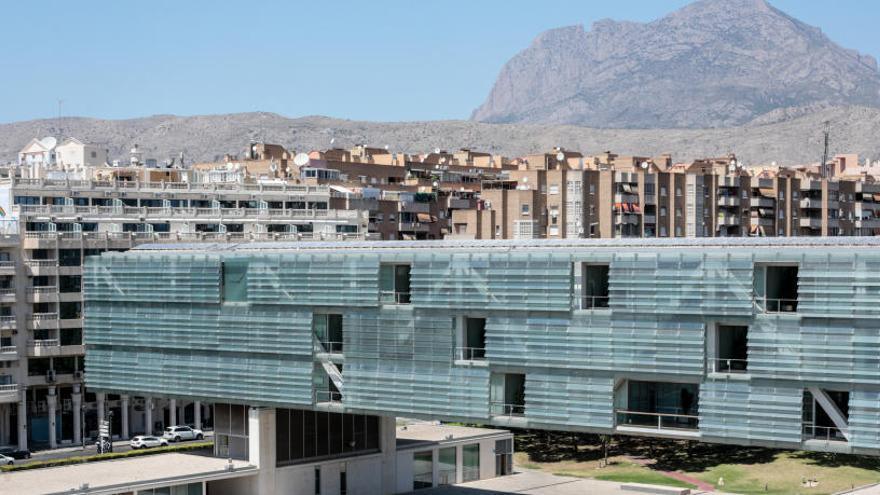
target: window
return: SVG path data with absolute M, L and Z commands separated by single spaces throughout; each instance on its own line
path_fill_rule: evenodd
M 584 309 L 605 308 L 609 307 L 609 272 L 610 268 L 608 264 L 592 264 L 586 263 L 580 265 L 581 269 L 581 281 L 582 291 L 580 295 L 580 309 Z
M 559 185 L 557 184 L 551 184 L 549 187 L 549 194 L 554 195 L 559 194 Z
M 411 266 L 407 264 L 380 264 L 380 302 L 388 304 L 409 304 L 411 299 L 410 294 L 410 278 Z
M 224 303 L 229 302 L 247 302 L 247 261 L 240 259 L 232 259 L 221 262 L 222 272 L 221 284 L 222 290 L 222 299 Z
M 522 204 L 521 207 L 521 211 L 522 215 L 529 215 L 530 211 L 530 205 L 528 204 Z
M 79 249 L 59 249 L 59 266 L 81 266 L 81 253 Z
M 459 319 L 453 320 L 455 327 L 457 345 L 455 351 L 455 359 L 472 361 L 485 359 L 486 336 L 486 318 L 478 318 L 464 317 Z M 456 323 L 457 320 L 461 322 L 460 325 Z
M 313 328 L 315 336 L 321 344 L 326 352 L 333 353 L 339 353 L 343 352 L 343 315 L 339 314 L 313 314 Z
M 665 186 L 661 186 L 660 189 L 660 196 L 662 197 L 666 197 L 667 195 L 667 189 Z
M 413 490 L 416 490 L 433 487 L 433 452 L 429 450 L 430 451 L 416 452 L 413 455 Z
M 664 216 L 663 217 L 667 216 L 667 207 L 663 206 L 661 206 L 660 209 L 660 216 Z
M 699 386 L 695 384 L 634 381 L 628 381 L 626 391 L 624 410 L 617 409 L 617 424 L 655 429 L 673 428 L 678 429 L 698 429 L 698 404 Z
M 457 469 L 456 464 L 457 456 L 456 447 L 450 447 L 439 449 L 438 483 L 439 486 L 456 484 Z
M 490 377 L 490 414 L 500 416 L 523 416 L 525 411 L 525 382 L 526 378 L 524 374 L 506 373 L 493 373 Z
M 680 187 L 676 187 L 676 188 L 675 192 L 677 197 L 681 197 L 682 195 L 682 191 Z
M 59 306 L 59 318 L 64 319 L 77 319 L 82 318 L 82 302 L 60 302 L 58 308 Z
M 495 452 L 495 464 L 496 462 L 495 476 L 504 476 L 513 474 L 513 439 L 504 439 L 502 440 L 496 440 L 494 452 Z
M 748 326 L 717 325 L 710 339 L 712 346 L 710 353 L 710 371 L 718 373 L 747 373 L 747 346 Z
M 675 210 L 675 215 L 677 218 L 681 218 L 682 216 L 682 210 L 680 207 L 676 207 Z
M 276 409 L 276 460 L 278 466 L 309 462 L 322 458 L 348 456 L 378 451 L 380 434 L 379 417 L 359 414 L 342 413 L 293 409 Z
M 314 495 L 321 495 L 321 470 L 320 466 L 315 466 L 314 471 Z
M 591 195 L 595 195 L 596 191 L 596 187 L 595 184 L 591 184 L 593 183 L 589 184 L 589 194 Z
M 462 481 L 465 482 L 475 481 L 480 479 L 480 443 L 473 443 L 475 444 L 464 445 L 462 449 Z
M 796 312 L 798 301 L 798 265 L 756 265 L 754 276 L 754 291 L 756 304 L 765 313 Z

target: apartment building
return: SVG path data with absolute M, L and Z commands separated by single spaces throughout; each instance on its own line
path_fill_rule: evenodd
M 817 451 L 880 455 L 880 345 L 875 324 L 880 300 L 880 239 L 770 238 L 312 243 L 273 247 L 241 244 L 219 249 L 194 245 L 152 246 L 91 258 L 86 267 L 87 385 L 108 394 L 127 389 L 138 394 L 248 404 L 270 409 L 315 410 L 453 421 L 499 426 L 647 436 Z M 176 351 L 154 343 L 163 338 L 179 343 Z M 221 381 L 216 379 L 216 369 L 226 370 Z
M 622 157 L 609 153 L 595 157 L 559 153 L 529 157 L 520 170 L 502 172 L 498 179 L 483 181 L 478 200 L 472 209 L 451 211 L 450 239 L 598 238 L 658 237 L 843 236 L 875 235 L 874 181 L 872 176 L 821 178 L 817 172 L 801 169 L 745 170 L 734 156 L 697 160 L 688 165 L 673 165 L 668 155 L 657 157 Z
M 69 174 L 56 170 L 47 175 L 57 178 L 30 178 L 33 168 L 20 168 L 0 182 L 0 196 L 7 235 L 0 235 L 0 441 L 0 445 L 49 446 L 76 444 L 94 436 L 101 421 L 110 418 L 114 436 L 125 438 L 134 434 L 159 430 L 165 425 L 183 423 L 199 425 L 212 423 L 211 407 L 195 401 L 152 400 L 141 396 L 96 393 L 83 387 L 82 265 L 86 257 L 109 251 L 123 251 L 144 243 L 237 242 L 322 239 L 327 240 L 380 238 L 369 231 L 369 211 L 350 208 L 352 199 L 326 186 L 247 182 L 180 182 L 187 171 L 138 167 L 94 168 Z

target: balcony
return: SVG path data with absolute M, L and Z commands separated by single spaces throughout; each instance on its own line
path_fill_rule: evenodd
M 640 218 L 640 214 L 634 213 L 623 213 L 619 212 L 614 214 L 614 220 L 615 224 L 632 225 L 638 225 Z
M 740 219 L 738 215 L 724 214 L 719 214 L 717 217 L 717 225 L 722 226 L 733 226 L 740 225 Z
M 868 218 L 866 219 L 858 219 L 854 221 L 855 228 L 877 229 L 880 228 L 880 218 Z
M 0 347 L 0 361 L 7 361 L 18 360 L 18 355 L 17 348 L 14 344 Z
M 15 267 L 16 263 L 13 261 L 0 261 L 0 275 L 14 275 L 15 271 Z
M 807 209 L 822 209 L 822 200 L 818 198 L 802 198 L 799 202 L 800 208 Z
M 801 217 L 798 221 L 798 225 L 801 227 L 816 229 L 821 229 L 822 225 L 822 219 L 820 218 Z
M 640 431 L 651 430 L 659 432 L 682 433 L 698 433 L 699 425 L 699 416 L 686 414 L 660 413 L 633 411 L 622 409 L 615 410 L 618 431 Z
M 430 232 L 430 225 L 432 225 L 428 223 L 412 222 L 399 222 L 398 227 L 399 231 L 404 232 Z
M 27 299 L 29 303 L 56 302 L 58 301 L 58 289 L 54 286 L 43 286 L 41 287 L 31 287 L 27 289 Z
M 736 176 L 721 176 L 718 180 L 718 187 L 740 187 L 740 178 Z
M 28 342 L 27 353 L 29 357 L 47 357 L 70 356 L 84 355 L 84 345 L 60 345 L 59 339 L 41 339 L 39 340 L 33 340 Z
M 777 202 L 773 199 L 761 196 L 753 196 L 750 201 L 750 206 L 753 208 L 774 208 Z
M 56 328 L 58 320 L 58 313 L 33 313 L 30 318 L 30 324 L 29 328 L 34 329 L 41 329 Z
M 740 198 L 735 196 L 725 196 L 721 195 L 723 196 L 718 196 L 717 201 L 718 206 L 734 207 L 740 205 Z
M 18 402 L 19 398 L 19 389 L 17 384 L 8 384 L 4 385 L 0 385 L 0 403 L 13 403 Z
M 748 363 L 747 359 L 713 358 L 715 359 L 709 359 L 710 369 L 710 373 L 735 374 L 744 374 L 748 373 L 747 367 Z
M 0 328 L 7 329 L 12 329 L 16 328 L 16 320 L 15 316 L 11 315 L 4 315 L 0 317 Z
M 485 347 L 455 347 L 454 352 L 454 361 L 486 361 L 486 352 Z
M 0 288 L 0 302 L 6 303 L 10 303 L 15 302 L 16 297 L 15 289 L 11 287 Z

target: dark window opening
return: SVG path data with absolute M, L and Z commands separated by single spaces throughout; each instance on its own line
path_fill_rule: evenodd
M 507 373 L 505 374 L 493 374 L 490 379 L 491 381 L 490 396 L 490 411 L 492 415 L 509 416 L 521 416 L 525 414 L 525 384 L 526 376 L 523 374 Z
M 617 410 L 617 425 L 648 427 L 658 429 L 698 429 L 698 396 L 699 390 L 697 384 L 672 383 L 629 381 L 627 385 L 626 407 Z
M 737 326 L 719 325 L 716 330 L 715 341 L 716 348 L 713 371 L 724 373 L 743 373 L 747 371 L 748 339 L 748 326 Z
M 459 345 L 456 350 L 456 359 L 461 360 L 484 360 L 486 356 L 486 318 L 478 318 L 464 317 L 462 332 L 458 338 Z
M 313 326 L 316 337 L 323 347 L 326 352 L 333 353 L 339 353 L 343 352 L 343 315 L 339 314 L 315 314 L 313 317 Z
M 581 299 L 581 309 L 604 308 L 609 307 L 609 273 L 610 267 L 606 264 L 584 264 L 582 271 L 582 279 L 583 293 Z
M 276 409 L 276 426 L 277 464 L 280 466 L 304 462 L 312 462 L 319 458 L 335 458 L 379 450 L 380 424 L 378 416 L 292 409 Z
M 755 267 L 755 290 L 756 302 L 765 313 L 796 312 L 798 303 L 798 267 L 787 265 L 768 265 Z
M 409 304 L 411 300 L 410 293 L 410 278 L 411 266 L 407 264 L 382 264 L 380 267 L 380 298 L 381 302 L 391 304 Z
M 246 260 L 227 260 L 221 263 L 222 269 L 221 281 L 222 295 L 223 302 L 247 302 L 247 269 L 248 265 Z

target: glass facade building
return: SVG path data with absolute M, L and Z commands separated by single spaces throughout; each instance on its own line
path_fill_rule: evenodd
M 694 439 L 712 442 L 880 455 L 880 241 L 868 238 L 645 239 L 633 240 L 287 243 L 236 245 L 154 245 L 88 259 L 84 276 L 87 385 L 108 393 L 133 393 L 280 408 L 436 419 L 507 426 Z

